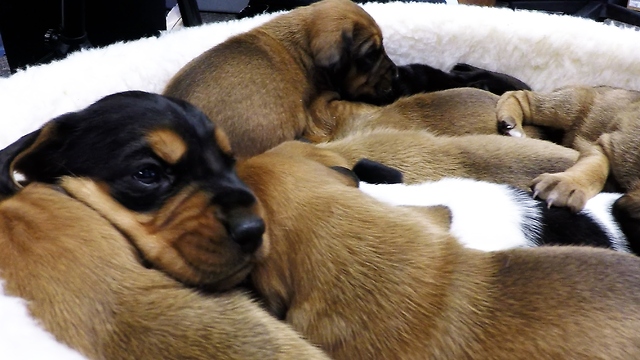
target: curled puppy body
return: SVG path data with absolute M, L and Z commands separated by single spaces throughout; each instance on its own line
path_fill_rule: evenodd
M 191 290 L 157 270 L 145 268 L 143 264 L 150 264 L 184 283 L 207 289 L 224 290 L 235 286 L 250 273 L 255 259 L 268 253 L 269 242 L 264 237 L 264 224 L 254 194 L 236 175 L 228 142 L 223 132 L 195 107 L 181 100 L 137 91 L 109 95 L 83 110 L 59 116 L 0 152 L 0 189 L 6 198 L 0 203 L 0 269 L 7 293 L 27 299 L 30 311 L 56 338 L 91 358 L 109 359 L 210 358 L 233 359 L 269 358 L 274 359 L 325 358 L 322 353 L 264 312 L 245 295 L 237 292 L 208 297 Z M 16 181 L 15 173 L 23 174 L 24 180 Z
M 587 200 L 602 190 L 609 176 L 613 178 L 622 192 L 640 191 L 640 150 L 637 139 L 640 134 L 640 123 L 637 118 L 640 113 L 640 92 L 603 86 L 596 87 L 577 86 L 561 88 L 549 93 L 542 93 L 527 91 L 508 92 L 503 95 L 497 105 L 498 123 L 503 133 L 513 136 L 522 136 L 522 125 L 535 125 L 559 128 L 565 133 L 560 143 L 580 151 L 580 159 L 575 165 L 563 172 L 545 173 L 533 180 L 535 193 L 552 205 L 567 206 L 574 211 L 579 211 Z M 626 197 L 621 200 L 630 211 L 634 202 L 632 198 Z M 636 213 L 636 218 L 640 218 L 640 213 Z
M 640 295 L 636 290 L 640 284 L 640 258 L 614 251 L 584 247 L 546 247 L 489 252 L 466 249 L 452 236 L 419 212 L 384 204 L 363 193 L 351 179 L 317 162 L 302 157 L 284 145 L 238 164 L 238 174 L 252 188 L 264 210 L 267 232 L 272 241 L 270 254 L 260 261 L 252 273 L 252 280 L 268 307 L 335 359 L 513 359 L 514 354 L 528 358 L 599 358 L 626 359 L 640 356 L 640 336 L 636 330 L 640 324 Z
M 437 181 L 408 185 L 399 183 L 395 184 L 372 184 L 361 182 L 359 186 L 361 190 L 379 200 L 392 205 L 415 206 L 447 206 L 452 214 L 451 233 L 466 247 L 486 251 L 502 250 L 519 247 L 532 247 L 544 245 L 587 245 L 608 248 L 629 253 L 628 241 L 612 211 L 612 205 L 623 194 L 615 193 L 600 193 L 588 201 L 584 209 L 578 213 L 574 213 L 564 208 L 549 208 L 543 200 L 533 199 L 529 192 L 508 185 L 458 178 L 447 178 Z
M 396 73 L 396 66 L 385 53 L 382 34 L 377 24 L 361 7 L 349 0 L 324 0 L 283 14 L 248 32 L 232 37 L 195 58 L 176 74 L 164 90 L 164 94 L 184 99 L 199 107 L 228 134 L 232 148 L 237 156 L 251 156 L 262 152 L 284 141 L 304 137 L 324 136 L 332 131 L 334 121 L 325 122 L 313 117 L 309 110 L 312 103 L 325 91 L 335 91 L 343 100 L 372 100 L 389 96 Z
M 308 136 L 310 141 L 316 143 L 340 139 L 361 131 L 381 129 L 412 130 L 426 130 L 436 135 L 455 136 L 473 134 L 499 134 L 499 130 L 495 120 L 496 116 L 496 106 L 499 96 L 483 90 L 471 88 L 457 88 L 427 93 L 421 93 L 403 97 L 390 104 L 381 106 L 365 103 L 359 103 L 341 100 L 337 94 L 326 93 L 321 97 L 317 98 L 312 107 L 312 112 L 315 118 L 322 119 L 323 122 L 335 124 L 332 131 L 318 136 Z M 534 138 L 548 138 L 543 128 L 528 126 L 525 130 L 528 136 Z
M 59 341 L 77 350 L 89 359 L 146 359 L 150 360 L 163 359 L 328 359 L 320 351 L 304 340 L 289 327 L 272 317 L 241 290 L 209 295 L 187 287 L 161 272 L 143 266 L 137 250 L 125 234 L 94 210 L 55 187 L 33 182 L 13 196 L 0 202 L 0 272 L 4 281 L 4 293 L 25 298 L 30 314 Z M 62 187 L 79 185 L 62 180 Z
M 413 183 L 438 180 L 445 177 L 460 177 L 509 184 L 524 189 L 529 189 L 531 180 L 542 173 L 563 171 L 573 165 L 578 157 L 578 152 L 550 142 L 528 138 L 518 139 L 495 135 L 473 135 L 450 137 L 436 136 L 425 131 L 402 131 L 386 129 L 356 133 L 339 140 L 318 144 L 315 147 L 335 152 L 345 159 L 347 167 L 352 168 L 361 158 L 367 158 L 402 171 L 405 183 Z

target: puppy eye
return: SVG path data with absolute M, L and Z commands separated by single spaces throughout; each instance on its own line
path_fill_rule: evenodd
M 161 180 L 162 176 L 162 170 L 159 166 L 153 165 L 149 165 L 151 166 L 146 166 L 138 170 L 133 174 L 133 178 L 138 181 L 146 185 L 149 185 L 157 183 Z

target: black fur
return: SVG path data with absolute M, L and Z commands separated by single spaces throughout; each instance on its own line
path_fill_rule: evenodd
M 223 152 L 214 140 L 214 125 L 201 111 L 184 101 L 138 91 L 131 91 L 107 96 L 83 110 L 62 115 L 46 123 L 46 137 L 38 140 L 38 146 L 23 153 L 38 136 L 40 130 L 24 137 L 0 152 L 0 182 L 7 193 L 7 184 L 12 183 L 8 170 L 11 162 L 21 153 L 15 164 L 15 169 L 24 174 L 28 182 L 34 181 L 55 184 L 60 177 L 67 175 L 88 177 L 107 184 L 113 197 L 131 210 L 144 212 L 159 208 L 163 202 L 186 185 L 196 183 L 203 189 L 215 195 L 215 200 L 223 206 L 241 204 L 247 206 L 255 202 L 254 196 L 235 174 L 233 157 Z M 174 165 L 166 163 L 151 150 L 144 137 L 151 131 L 159 128 L 169 129 L 177 134 L 188 143 L 187 154 Z
M 541 217 L 539 220 L 541 226 L 538 230 L 532 227 L 533 221 L 528 220 L 526 214 L 523 223 L 523 231 L 528 239 L 535 245 L 574 245 L 589 246 L 605 248 L 613 248 L 614 245 L 610 236 L 600 223 L 584 212 L 575 213 L 564 207 L 549 207 L 545 201 L 536 199 L 535 203 Z M 623 227 L 624 222 L 622 217 L 611 208 L 605 210 L 611 214 L 627 240 L 633 235 Z M 510 189 L 514 195 L 514 201 L 521 202 L 520 198 L 526 198 L 531 199 L 532 194 L 514 187 Z M 633 252 L 640 255 L 640 252 L 632 248 Z
M 640 214 L 640 210 L 637 203 L 631 199 L 628 195 L 625 195 L 614 202 L 612 210 L 613 215 L 619 223 L 622 230 L 627 237 L 630 249 L 636 254 L 640 254 L 640 218 L 637 216 Z
M 393 95 L 388 99 L 390 103 L 402 97 L 427 92 L 431 92 L 463 87 L 472 87 L 482 89 L 501 96 L 505 91 L 518 90 L 528 90 L 532 89 L 528 85 L 516 78 L 508 75 L 483 69 L 467 64 L 460 63 L 454 66 L 452 70 L 448 72 L 443 71 L 425 64 L 411 64 L 402 66 L 398 66 L 398 75 L 395 79 L 393 85 Z
M 358 178 L 362 181 L 373 184 L 386 184 L 403 183 L 403 174 L 399 170 L 369 159 L 364 158 L 358 161 L 353 167 L 353 171 Z

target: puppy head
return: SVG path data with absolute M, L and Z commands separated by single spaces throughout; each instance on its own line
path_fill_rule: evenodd
M 107 96 L 82 111 L 66 114 L 52 120 L 40 130 L 28 135 L 0 153 L 3 173 L 0 177 L 4 190 L 18 191 L 20 184 L 12 178 L 14 171 L 22 174 L 25 182 L 42 182 L 60 185 L 66 192 L 98 211 L 132 241 L 147 261 L 187 284 L 198 284 L 217 289 L 230 287 L 243 280 L 250 271 L 253 259 L 266 251 L 267 242 L 263 242 L 264 224 L 254 195 L 235 173 L 234 162 L 226 136 L 200 111 L 188 103 L 158 95 L 134 91 Z
M 328 88 L 320 90 L 338 91 L 342 97 L 348 100 L 365 101 L 376 103 L 386 99 L 391 96 L 393 79 L 397 76 L 397 69 L 395 65 L 385 52 L 381 30 L 369 14 L 356 4 L 348 0 L 326 0 L 311 5 L 311 21 L 308 27 L 312 55 L 315 63 L 319 70 L 320 82 Z

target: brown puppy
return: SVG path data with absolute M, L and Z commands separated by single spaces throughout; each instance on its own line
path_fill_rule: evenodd
M 198 56 L 177 73 L 166 87 L 164 94 L 184 99 L 201 108 L 215 123 L 223 128 L 229 137 L 233 151 L 240 156 L 248 156 L 260 153 L 286 140 L 322 134 L 327 130 L 309 112 L 309 106 L 324 91 L 336 91 L 345 99 L 374 99 L 386 96 L 391 90 L 396 68 L 385 52 L 380 29 L 372 18 L 359 6 L 348 0 L 324 0 L 282 15 L 246 33 L 233 37 Z
M 457 88 L 439 91 L 417 94 L 401 98 L 390 104 L 382 106 L 341 100 L 337 93 L 326 92 L 315 101 L 312 107 L 312 116 L 320 121 L 326 131 L 314 134 L 307 135 L 308 140 L 316 143 L 334 140 L 346 137 L 355 132 L 385 128 L 401 130 L 427 130 L 436 135 L 456 136 L 470 134 L 499 134 L 498 127 L 495 121 L 496 115 L 496 105 L 500 97 L 487 91 L 473 88 Z M 527 126 L 525 130 L 528 136 L 534 138 L 547 138 L 545 134 L 537 127 Z
M 577 151 L 546 141 L 526 138 L 518 139 L 495 135 L 471 135 L 451 137 L 435 136 L 426 131 L 401 131 L 389 129 L 381 129 L 368 132 L 355 133 L 340 140 L 317 144 L 317 147 L 338 153 L 344 158 L 342 166 L 350 168 L 363 157 L 399 169 L 403 174 L 404 183 L 413 183 L 440 179 L 444 177 L 463 177 L 509 184 L 528 190 L 531 179 L 545 172 L 557 172 L 566 170 L 576 162 L 578 155 Z M 289 145 L 301 147 L 304 145 Z
M 531 359 L 631 359 L 640 357 L 640 295 L 636 290 L 640 284 L 640 258 L 607 250 L 566 247 L 483 253 L 462 248 L 457 241 L 423 215 L 408 209 L 394 208 L 381 204 L 358 190 L 352 180 L 320 163 L 301 157 L 285 144 L 239 164 L 237 173 L 252 188 L 264 210 L 268 236 L 272 239 L 271 251 L 255 268 L 251 278 L 270 309 L 336 359 L 512 359 L 516 356 Z
M 0 272 L 5 292 L 26 299 L 31 315 L 57 339 L 92 359 L 202 359 L 328 359 L 318 349 L 312 346 L 287 326 L 271 316 L 241 291 L 207 295 L 190 289 L 159 271 L 144 267 L 128 236 L 91 208 L 49 185 L 32 183 L 14 195 L 0 202 Z M 64 188 L 82 189 L 82 180 L 68 178 L 61 183 Z
M 546 200 L 550 205 L 567 206 L 576 211 L 581 210 L 587 200 L 601 191 L 610 173 L 624 192 L 640 192 L 640 149 L 637 138 L 640 134 L 640 123 L 637 118 L 640 113 L 640 92 L 602 86 L 598 87 L 568 87 L 559 89 L 549 93 L 540 93 L 528 91 L 507 92 L 503 95 L 497 106 L 498 122 L 503 132 L 512 136 L 521 136 L 522 125 L 536 125 L 557 128 L 565 132 L 561 144 L 580 151 L 580 158 L 576 164 L 565 171 L 543 174 L 533 180 L 535 194 Z M 631 196 L 620 201 L 632 203 Z

